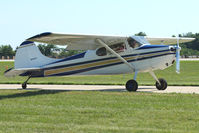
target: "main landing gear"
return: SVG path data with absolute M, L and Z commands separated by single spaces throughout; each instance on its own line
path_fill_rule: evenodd
M 165 79 L 161 78 L 158 79 L 154 73 L 155 72 L 151 71 L 149 72 L 152 77 L 156 80 L 156 84 L 155 84 L 157 89 L 160 90 L 165 90 L 167 87 L 167 81 Z M 132 91 L 136 91 L 138 88 L 138 83 L 136 82 L 136 78 L 138 73 L 136 70 L 134 77 L 134 79 L 132 80 L 127 81 L 126 86 L 127 91 L 131 92 Z
M 135 71 L 134 79 L 132 80 L 127 81 L 126 85 L 126 89 L 130 92 L 132 91 L 136 91 L 138 88 L 138 83 L 136 81 L 137 76 L 138 72 L 139 71 Z
M 127 81 L 126 85 L 126 89 L 131 92 L 132 91 L 136 91 L 138 88 L 138 83 L 134 80 L 131 80 Z
M 22 84 L 22 88 L 25 89 L 27 88 L 27 83 L 31 77 L 30 75 L 27 80 Z

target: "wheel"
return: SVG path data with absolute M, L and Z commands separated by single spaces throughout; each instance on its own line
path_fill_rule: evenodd
M 128 81 L 127 81 L 126 85 L 126 89 L 131 92 L 132 91 L 136 91 L 138 89 L 138 85 L 136 81 L 134 80 L 130 80 Z
M 167 87 L 167 81 L 165 79 L 159 78 L 161 79 L 158 79 L 160 83 L 160 85 L 157 81 L 156 84 L 156 88 L 159 90 L 165 90 Z
M 22 86 L 23 89 L 26 89 L 27 85 L 26 83 L 23 83 Z

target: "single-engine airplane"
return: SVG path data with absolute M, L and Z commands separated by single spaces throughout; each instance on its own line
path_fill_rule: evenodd
M 162 78 L 157 78 L 153 71 L 160 69 L 162 70 L 172 65 L 176 60 L 176 72 L 180 73 L 180 51 L 179 40 L 182 42 L 186 42 L 193 41 L 195 38 L 177 38 L 173 37 L 167 38 L 156 38 L 144 36 L 110 36 L 92 35 L 70 34 L 61 34 L 46 32 L 29 38 L 21 44 L 18 48 L 16 53 L 15 60 L 14 68 L 8 70 L 4 73 L 6 77 L 19 76 L 28 76 L 28 79 L 22 84 L 22 88 L 26 89 L 28 80 L 31 78 L 36 77 L 63 76 L 68 75 L 96 75 L 119 74 L 134 73 L 134 79 L 126 82 L 126 89 L 129 91 L 136 91 L 138 88 L 138 84 L 136 81 L 137 74 L 141 72 L 149 72 L 156 82 L 156 88 L 159 90 L 165 90 L 167 87 L 167 82 Z M 34 42 L 38 42 L 42 43 L 59 45 L 66 46 L 68 50 L 87 50 L 85 52 L 62 59 L 56 59 L 47 57 L 42 54 Z M 170 44 L 170 45 L 161 45 L 163 44 Z M 171 44 L 177 44 L 178 45 L 172 45 Z

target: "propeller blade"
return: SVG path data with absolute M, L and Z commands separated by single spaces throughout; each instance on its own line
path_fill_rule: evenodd
M 176 72 L 179 73 L 180 73 L 180 49 L 177 48 L 176 51 Z
M 177 41 L 176 54 L 176 71 L 179 75 L 180 71 L 180 51 L 181 49 L 179 45 L 179 36 L 177 36 Z

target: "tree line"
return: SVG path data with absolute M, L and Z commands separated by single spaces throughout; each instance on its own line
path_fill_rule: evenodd
M 55 45 L 49 44 L 39 44 L 38 47 L 43 55 L 54 58 L 62 58 L 66 57 L 83 52 L 84 51 L 68 50 L 64 49 L 66 48 L 60 48 Z M 186 43 L 181 43 L 180 46 L 182 48 L 181 51 L 181 56 L 199 56 L 199 33 L 192 34 L 194 33 L 191 32 L 190 32 L 183 34 L 179 34 L 179 37 L 190 37 L 197 38 L 194 41 Z M 15 55 L 17 48 L 15 50 L 10 46 L 12 45 L 0 45 L 0 57 L 5 56 L 15 56 Z M 146 36 L 146 33 L 144 32 L 140 32 L 134 35 L 141 36 Z M 171 36 L 174 37 L 175 37 L 175 35 Z
M 181 51 L 181 55 L 186 56 L 192 56 L 194 55 L 199 56 L 199 33 L 196 33 L 194 34 L 190 32 L 189 32 L 185 34 L 180 35 L 183 37 L 187 37 L 196 38 L 194 41 L 180 44 L 181 49 L 182 47 Z
M 10 56 L 14 56 L 16 52 L 16 50 L 12 50 L 14 49 L 10 46 L 12 45 L 1 45 L 0 48 L 0 57 L 5 56 L 5 57 Z

